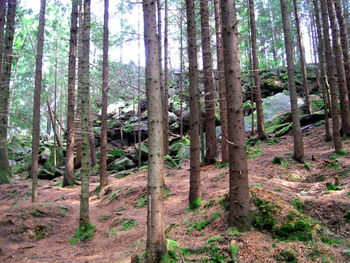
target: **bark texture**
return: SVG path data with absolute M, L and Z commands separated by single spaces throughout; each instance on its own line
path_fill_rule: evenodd
M 327 2 L 329 18 L 331 27 L 332 35 L 332 41 L 335 60 L 336 70 L 337 83 L 338 85 L 340 102 L 341 116 L 343 134 L 346 136 L 350 136 L 350 116 L 349 99 L 346 84 L 343 55 L 342 48 L 340 41 L 340 35 L 338 26 L 335 15 L 335 10 L 333 0 L 328 0 Z
M 205 161 L 207 164 L 214 163 L 216 159 L 217 151 L 216 135 L 215 114 L 215 94 L 213 74 L 213 65 L 211 51 L 211 41 L 209 19 L 209 15 L 208 0 L 200 0 L 201 29 L 202 51 L 204 78 L 205 104 L 205 118 L 206 148 Z
M 286 0 L 280 0 L 281 5 L 282 19 L 284 36 L 286 53 L 287 57 L 288 75 L 288 81 L 290 94 L 291 106 L 292 119 L 293 125 L 294 149 L 293 158 L 300 162 L 304 162 L 304 148 L 302 138 L 302 134 L 298 111 L 297 96 L 295 83 L 294 62 L 294 54 L 293 52 L 291 36 L 288 13 L 287 2 Z
M 12 60 L 13 41 L 14 37 L 15 29 L 16 1 L 14 0 L 8 0 L 8 6 L 7 15 L 6 32 L 4 40 L 3 39 L 6 9 L 6 0 L 1 0 L 0 3 L 0 50 L 0 76 L 1 80 L 0 85 L 0 184 L 5 183 L 9 183 L 9 178 L 11 175 L 9 164 L 7 143 L 8 125 L 9 101 L 10 87 L 10 83 Z
M 188 47 L 189 73 L 189 93 L 190 99 L 189 103 L 190 109 L 190 128 L 189 132 L 190 136 L 190 180 L 189 201 L 190 205 L 194 203 L 196 199 L 201 198 L 201 188 L 200 165 L 200 140 L 199 95 L 198 65 L 197 58 L 196 33 L 195 13 L 194 4 L 194 0 L 187 0 L 186 3 Z
M 235 1 L 231 0 L 221 0 L 222 20 L 222 26 L 225 70 L 226 90 L 228 113 L 228 130 L 229 152 L 229 160 L 230 164 L 229 173 L 230 177 L 229 182 L 229 225 L 236 226 L 242 229 L 248 229 L 251 223 L 250 206 L 250 199 L 248 177 L 248 170 L 246 157 L 245 134 L 243 108 L 243 97 L 241 83 L 240 56 L 239 48 L 237 22 Z
M 340 112 L 338 104 L 339 98 L 338 99 L 337 86 L 335 76 L 335 69 L 334 60 L 329 34 L 329 28 L 328 15 L 327 8 L 325 0 L 320 1 L 321 6 L 323 33 L 325 49 L 325 54 L 327 73 L 327 79 L 329 84 L 330 90 L 331 106 L 333 133 L 333 141 L 336 153 L 342 148 L 342 144 L 340 134 Z
M 39 21 L 38 33 L 37 42 L 36 65 L 35 76 L 35 86 L 33 108 L 33 119 L 32 142 L 32 163 L 31 167 L 32 189 L 32 202 L 38 202 L 38 166 L 39 153 L 40 133 L 40 112 L 41 100 L 42 78 L 43 52 L 44 38 L 45 18 L 46 0 L 41 0 L 40 14 Z
M 75 128 L 74 130 L 75 107 L 75 91 L 76 71 L 77 43 L 78 9 L 78 1 L 72 1 L 72 10 L 71 19 L 70 38 L 69 60 L 68 79 L 68 89 L 67 126 L 67 137 L 66 156 L 65 171 L 63 181 L 63 186 L 74 185 L 74 146 L 75 140 L 74 136 Z
M 101 136 L 100 159 L 100 188 L 102 188 L 108 184 L 107 171 L 107 113 L 108 99 L 109 77 L 109 65 L 108 61 L 109 43 L 109 0 L 104 0 L 104 23 L 103 46 L 103 61 L 102 84 L 102 107 Z
M 149 142 L 149 155 L 148 178 L 148 203 L 147 226 L 146 263 L 153 263 L 160 262 L 161 258 L 166 252 L 166 246 L 164 232 L 163 203 L 162 191 L 164 166 L 163 161 L 163 122 L 162 99 L 159 56 L 158 51 L 158 43 L 156 21 L 156 4 L 154 0 L 143 0 L 144 26 L 144 37 L 146 64 L 146 80 L 147 98 L 148 120 Z

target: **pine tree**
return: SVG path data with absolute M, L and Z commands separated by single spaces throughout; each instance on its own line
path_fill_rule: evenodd
M 39 154 L 40 132 L 40 112 L 41 100 L 42 78 L 43 52 L 44 39 L 45 17 L 46 0 L 41 0 L 40 14 L 38 31 L 37 44 L 36 64 L 35 77 L 35 86 L 34 97 L 33 106 L 34 104 L 33 113 L 33 119 L 32 142 L 32 163 L 31 167 L 32 189 L 32 202 L 38 202 L 38 164 Z
M 288 80 L 290 95 L 291 104 L 291 108 L 293 127 L 294 147 L 294 151 L 293 158 L 300 162 L 304 162 L 304 148 L 302 138 L 301 126 L 300 123 L 298 109 L 296 88 L 295 84 L 294 61 L 294 54 L 292 46 L 290 29 L 288 13 L 287 2 L 286 0 L 280 0 L 281 6 L 282 18 L 284 35 L 286 54 L 287 54 L 288 76 Z
M 148 184 L 148 203 L 147 226 L 146 263 L 153 263 L 160 262 L 161 258 L 166 252 L 166 247 L 164 233 L 163 204 L 162 190 L 164 165 L 163 162 L 163 121 L 162 98 L 161 82 L 159 56 L 158 51 L 159 51 L 156 22 L 156 9 L 154 0 L 143 0 L 144 26 L 144 40 L 145 46 L 146 68 L 147 107 L 148 113 L 149 149 Z
M 229 152 L 229 161 L 230 165 L 229 172 L 230 176 L 229 183 L 229 225 L 236 226 L 242 229 L 248 229 L 251 223 L 250 216 L 250 199 L 248 177 L 248 170 L 246 157 L 245 134 L 243 108 L 243 97 L 241 83 L 240 56 L 238 39 L 238 35 L 236 11 L 235 1 L 231 0 L 221 0 L 222 20 L 222 25 L 225 71 L 226 91 L 228 111 L 228 130 Z
M 76 61 L 77 53 L 76 55 L 77 45 L 77 39 L 78 7 L 78 1 L 72 1 L 71 25 L 70 38 L 69 62 L 68 79 L 68 92 L 67 123 L 67 138 L 66 155 L 65 172 L 63 182 L 63 186 L 74 185 L 74 145 L 75 141 L 74 134 L 75 103 L 75 93 L 76 71 Z

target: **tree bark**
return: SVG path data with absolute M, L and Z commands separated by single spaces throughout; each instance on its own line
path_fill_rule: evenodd
M 81 113 L 82 157 L 81 180 L 80 209 L 79 228 L 86 231 L 90 223 L 89 214 L 89 185 L 90 163 L 89 135 L 90 109 L 90 82 L 89 63 L 90 41 L 90 10 L 91 0 L 84 0 L 83 12 L 82 45 L 81 78 Z
M 327 77 L 330 88 L 331 103 L 331 107 L 333 130 L 333 141 L 336 153 L 337 152 L 342 148 L 342 144 L 340 136 L 340 125 L 339 121 L 340 113 L 338 105 L 339 98 L 338 97 L 336 84 L 335 73 L 334 57 L 333 57 L 331 44 L 329 34 L 328 12 L 327 11 L 326 0 L 320 0 L 321 8 L 323 29 L 323 33 L 325 50 L 325 54 L 327 73 Z
M 349 101 L 350 101 L 350 56 L 349 51 L 349 38 L 348 30 L 346 26 L 346 21 L 345 21 L 343 9 L 341 4 L 342 0 L 333 0 L 335 5 L 335 9 L 339 26 L 341 44 L 343 53 L 344 65 L 346 80 L 347 89 Z
M 208 0 L 200 0 L 200 6 L 201 28 L 202 56 L 203 62 L 204 80 L 205 102 L 205 118 L 206 146 L 205 163 L 208 164 L 215 163 L 216 159 L 217 151 L 216 132 L 215 117 L 215 94 L 213 74 L 213 65 L 211 51 L 211 39 L 210 32 L 209 17 Z
M 107 171 L 107 113 L 108 99 L 109 77 L 109 65 L 108 61 L 109 43 L 109 0 L 104 0 L 104 15 L 103 48 L 103 60 L 102 83 L 102 98 L 101 135 L 100 161 L 100 187 L 101 189 L 108 184 Z
M 215 23 L 216 35 L 217 62 L 218 76 L 218 85 L 220 105 L 220 109 L 221 131 L 222 129 L 221 136 L 221 146 L 222 162 L 226 164 L 229 160 L 228 155 L 228 147 L 229 149 L 228 140 L 228 134 L 227 113 L 226 92 L 225 75 L 224 56 L 223 51 L 222 28 L 221 11 L 220 0 L 214 0 Z
M 222 20 L 222 27 L 224 54 L 225 72 L 228 119 L 229 162 L 230 164 L 229 172 L 230 176 L 229 183 L 229 225 L 236 226 L 242 229 L 249 229 L 251 221 L 250 208 L 250 199 L 248 177 L 248 170 L 246 157 L 245 134 L 243 108 L 243 97 L 241 85 L 241 79 L 240 60 L 238 36 L 237 22 L 235 0 L 221 0 Z
M 40 112 L 41 100 L 42 78 L 43 52 L 44 39 L 45 17 L 46 0 L 41 0 L 40 14 L 39 21 L 37 47 L 36 61 L 35 82 L 35 86 L 33 108 L 33 119 L 32 142 L 32 163 L 31 167 L 32 189 L 32 201 L 33 203 L 38 201 L 38 164 L 39 154 L 40 132 Z
M 342 124 L 342 128 L 344 136 L 350 136 L 350 113 L 348 92 L 347 90 L 346 83 L 344 65 L 344 61 L 341 43 L 340 42 L 340 35 L 338 26 L 335 15 L 335 11 L 334 4 L 333 0 L 328 0 L 327 2 L 329 18 L 331 26 L 332 36 L 333 49 L 335 58 L 336 71 L 337 81 L 339 92 L 340 103 Z
M 194 4 L 194 0 L 187 0 L 186 3 L 187 23 L 188 45 L 189 74 L 189 88 L 190 124 L 190 128 L 189 132 L 190 136 L 190 180 L 189 201 L 190 205 L 193 204 L 201 197 L 201 188 L 200 165 L 200 128 L 199 95 L 198 65 L 197 58 L 196 33 L 195 13 Z
M 167 155 L 169 150 L 169 108 L 168 104 L 169 104 L 168 98 L 169 94 L 168 95 L 169 83 L 169 79 L 168 58 L 169 54 L 168 49 L 168 0 L 164 0 L 164 9 L 165 7 L 164 16 L 164 95 L 163 99 L 164 125 L 164 155 Z
M 298 7 L 297 0 L 293 0 L 294 5 L 294 9 L 295 23 L 297 31 L 297 37 L 299 50 L 300 56 L 301 71 L 302 71 L 303 86 L 305 95 L 305 100 L 307 109 L 307 113 L 311 114 L 311 104 L 309 96 L 309 89 L 307 79 L 307 71 L 305 55 L 305 51 L 303 43 L 303 39 L 301 30 L 300 25 Z
M 258 136 L 260 139 L 264 139 L 267 137 L 264 133 L 264 117 L 262 104 L 260 84 L 259 67 L 258 52 L 256 34 L 257 36 L 256 27 L 255 17 L 255 13 L 254 6 L 255 8 L 254 0 L 249 0 L 250 28 L 251 26 L 251 42 L 252 50 L 253 70 L 255 87 L 255 91 L 254 93 L 255 97 L 255 101 L 257 109 L 257 128 Z M 252 126 L 253 128 L 254 130 L 254 126 Z M 253 101 L 252 104 L 253 106 Z
M 68 93 L 67 116 L 67 139 L 66 154 L 65 171 L 63 181 L 63 186 L 68 186 L 74 184 L 74 154 L 75 132 L 74 126 L 75 110 L 75 92 L 76 70 L 77 45 L 78 7 L 78 1 L 72 1 L 71 25 L 70 32 L 70 46 L 69 53 L 68 86 Z
M 55 142 L 57 142 L 58 147 L 61 147 L 62 145 L 56 126 L 54 126 L 55 120 L 51 106 L 49 101 L 48 100 L 47 105 L 48 110 L 51 123 L 53 128 L 54 134 Z
M 318 38 L 318 53 L 319 59 L 320 79 L 320 83 L 322 91 L 324 105 L 325 121 L 325 135 L 326 133 L 325 140 L 330 142 L 331 138 L 329 123 L 329 106 L 328 95 L 327 78 L 325 68 L 326 61 L 324 51 L 324 40 L 322 34 L 322 28 L 321 24 L 318 4 L 317 0 L 313 0 L 314 10 L 316 21 L 317 34 Z
M 144 37 L 146 64 L 146 80 L 147 98 L 148 120 L 149 142 L 149 155 L 148 178 L 148 205 L 147 226 L 146 263 L 155 263 L 160 261 L 162 256 L 166 253 L 166 247 L 164 233 L 163 202 L 162 192 L 163 178 L 163 171 L 164 167 L 163 160 L 163 122 L 162 99 L 160 68 L 158 49 L 159 45 L 157 36 L 156 17 L 156 4 L 154 0 L 143 0 L 144 28 Z
M 8 152 L 7 143 L 8 125 L 9 101 L 10 89 L 11 68 L 12 64 L 13 42 L 15 30 L 16 2 L 16 0 L 8 0 L 8 6 L 7 15 L 6 32 L 4 40 L 3 39 L 4 28 L 6 8 L 6 1 L 2 0 L 0 3 L 0 44 L 1 59 L 0 62 L 0 75 L 1 79 L 0 86 L 0 184 L 9 183 L 9 178 L 11 175 L 9 164 Z
M 295 83 L 294 62 L 294 55 L 292 46 L 291 41 L 291 35 L 289 21 L 287 4 L 287 0 L 280 0 L 281 5 L 282 19 L 286 52 L 287 56 L 288 74 L 289 92 L 290 90 L 291 109 L 293 126 L 294 146 L 294 151 L 293 158 L 300 162 L 304 162 L 304 149 L 303 145 L 301 128 L 300 123 L 298 109 L 297 96 Z

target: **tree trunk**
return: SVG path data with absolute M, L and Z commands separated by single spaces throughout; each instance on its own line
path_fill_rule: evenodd
M 81 113 L 82 157 L 81 182 L 80 209 L 79 228 L 85 231 L 90 224 L 89 213 L 89 185 L 90 163 L 89 139 L 90 105 L 90 92 L 89 94 L 90 87 L 89 64 L 90 40 L 90 8 L 91 0 L 84 0 L 83 15 L 82 41 L 81 82 L 82 89 L 81 92 Z
M 325 121 L 325 135 L 326 133 L 325 140 L 330 142 L 331 138 L 331 137 L 329 125 L 329 105 L 328 96 L 327 79 L 325 69 L 325 64 L 326 62 L 324 52 L 324 40 L 322 36 L 322 30 L 318 5 L 317 0 L 313 0 L 314 9 L 316 21 L 317 34 L 318 38 L 318 50 L 319 62 L 320 76 L 320 83 L 322 91 L 324 105 Z
M 350 113 L 348 91 L 347 91 L 345 75 L 343 54 L 341 45 L 340 40 L 340 35 L 338 26 L 335 15 L 335 11 L 334 4 L 333 0 L 327 0 L 329 18 L 331 26 L 332 36 L 333 49 L 335 58 L 336 72 L 340 101 L 341 113 L 342 125 L 342 129 L 345 136 L 350 136 Z
M 229 225 L 236 226 L 242 229 L 249 229 L 251 221 L 250 210 L 250 199 L 248 177 L 248 170 L 246 157 L 245 134 L 243 108 L 243 97 L 241 83 L 240 56 L 239 52 L 238 33 L 235 0 L 221 0 L 222 20 L 222 26 L 225 70 L 226 90 L 228 113 L 228 130 L 229 152 L 229 158 L 230 166 L 229 171 L 230 175 L 229 184 Z
M 211 39 L 210 32 L 209 17 L 208 0 L 200 0 L 201 31 L 202 55 L 203 62 L 204 80 L 205 102 L 205 118 L 206 146 L 205 163 L 208 164 L 215 163 L 217 152 L 216 134 L 215 115 L 215 94 L 213 74 L 213 67 L 211 51 Z
M 63 186 L 68 186 L 74 184 L 74 155 L 75 131 L 74 122 L 75 114 L 74 110 L 75 106 L 75 92 L 76 70 L 76 61 L 77 39 L 78 7 L 78 1 L 72 1 L 71 25 L 70 32 L 70 46 L 69 53 L 68 86 L 68 94 L 67 117 L 67 139 L 66 154 L 65 171 L 63 181 Z
M 214 0 L 215 23 L 216 35 L 217 60 L 218 78 L 218 85 L 220 105 L 220 109 L 221 131 L 222 129 L 221 136 L 221 144 L 222 162 L 225 163 L 229 162 L 228 155 L 228 148 L 229 146 L 227 141 L 228 139 L 228 134 L 227 113 L 226 92 L 224 58 L 223 50 L 222 33 L 222 28 L 221 11 L 220 0 Z
M 335 8 L 338 24 L 339 24 L 341 44 L 343 53 L 344 65 L 346 79 L 347 89 L 349 101 L 350 101 L 350 62 L 349 45 L 349 41 L 348 43 L 349 38 L 348 29 L 347 31 L 346 22 L 344 16 L 341 0 L 334 0 Z
M 9 91 L 10 84 L 10 80 L 11 74 L 13 42 L 15 30 L 16 2 L 16 0 L 9 0 L 8 3 L 7 18 L 5 39 L 3 41 L 4 25 L 5 21 L 6 5 L 6 1 L 2 0 L 0 2 L 0 48 L 1 48 L 0 52 L 1 56 L 0 65 L 0 78 L 1 76 L 0 97 L 0 184 L 9 183 L 9 178 L 11 174 L 9 164 L 7 142 L 8 117 L 9 101 L 10 89 Z
M 168 98 L 169 80 L 168 58 L 169 54 L 168 49 L 168 0 L 164 0 L 165 15 L 164 18 L 164 88 L 163 101 L 164 123 L 164 155 L 167 155 L 169 150 L 169 108 L 168 104 L 169 104 Z
M 55 121 L 55 120 L 51 106 L 49 100 L 47 103 L 47 106 L 49 114 L 50 119 L 53 129 L 54 133 L 55 143 L 57 142 L 57 144 L 60 148 L 62 145 L 61 140 L 60 140 L 58 132 L 56 126 L 54 125 Z
M 41 100 L 42 78 L 43 52 L 44 39 L 45 17 L 46 0 L 41 0 L 41 4 L 40 13 L 37 42 L 36 68 L 35 75 L 35 86 L 33 108 L 33 119 L 32 142 L 32 163 L 31 167 L 32 189 L 32 202 L 38 202 L 38 164 L 39 154 L 40 132 L 40 112 Z
M 148 179 L 148 204 L 147 227 L 147 243 L 146 247 L 147 263 L 153 263 L 160 262 L 161 258 L 166 252 L 166 247 L 164 233 L 163 204 L 162 190 L 163 180 L 163 126 L 162 95 L 161 84 L 158 43 L 156 23 L 156 9 L 154 0 L 143 0 L 144 26 L 144 37 L 146 64 L 146 80 L 147 98 L 148 120 L 149 142 L 149 156 Z
M 93 108 L 89 107 L 89 137 L 90 155 L 90 164 L 93 168 L 96 164 L 96 150 L 95 141 L 95 137 L 93 129 L 92 116 L 92 109 Z
M 257 42 L 257 37 L 255 17 L 255 13 L 254 6 L 255 8 L 254 0 L 249 0 L 250 28 L 251 26 L 251 43 L 252 49 L 253 69 L 255 88 L 255 93 L 254 91 L 256 105 L 257 109 L 257 128 L 258 136 L 260 139 L 264 139 L 267 137 L 264 133 L 264 117 L 262 104 L 260 84 L 259 67 L 258 53 Z
M 142 160 L 141 141 L 141 59 L 140 61 L 141 53 L 140 55 L 141 49 L 141 36 L 140 23 L 140 19 L 141 13 L 140 15 L 140 10 L 139 8 L 138 15 L 138 67 L 137 76 L 138 80 L 137 81 L 137 90 L 138 110 L 138 166 L 142 166 Z
M 291 42 L 291 35 L 289 21 L 287 4 L 287 0 L 280 0 L 281 4 L 282 19 L 285 44 L 286 54 L 287 54 L 288 76 L 288 81 L 290 94 L 291 106 L 292 119 L 293 125 L 294 147 L 294 151 L 293 158 L 300 162 L 304 162 L 304 149 L 303 145 L 301 128 L 300 123 L 298 109 L 297 96 L 295 83 L 294 62 L 294 57 L 293 50 Z
M 303 85 L 305 96 L 306 105 L 307 109 L 307 113 L 311 114 L 311 104 L 309 96 L 309 91 L 307 79 L 307 71 L 305 55 L 305 51 L 303 43 L 303 39 L 301 29 L 299 18 L 299 16 L 297 0 L 293 0 L 294 6 L 295 25 L 297 30 L 297 34 L 298 44 L 300 55 L 300 59 L 301 69 L 302 73 Z
M 338 97 L 336 85 L 335 72 L 334 58 L 332 52 L 331 44 L 329 34 L 329 30 L 328 15 L 327 8 L 325 0 L 320 0 L 321 7 L 323 30 L 324 44 L 325 50 L 325 54 L 327 73 L 327 77 L 330 88 L 331 103 L 331 107 L 333 130 L 333 141 L 336 153 L 337 152 L 342 148 L 342 144 L 340 136 L 340 125 L 339 121 L 340 113 L 338 105 L 339 98 Z
M 100 187 L 101 189 L 108 184 L 107 171 L 107 113 L 108 99 L 109 77 L 109 65 L 108 61 L 109 41 L 109 0 L 104 0 L 104 17 L 103 48 L 103 61 L 102 84 L 102 98 L 101 135 L 100 161 Z
M 194 4 L 194 0 L 187 0 L 186 3 L 187 23 L 188 45 L 189 74 L 189 91 L 190 121 L 190 131 L 189 129 L 190 137 L 190 180 L 189 201 L 190 205 L 194 205 L 195 202 L 201 198 L 201 189 L 200 166 L 200 128 L 199 95 L 198 65 L 197 58 L 196 33 L 195 13 Z

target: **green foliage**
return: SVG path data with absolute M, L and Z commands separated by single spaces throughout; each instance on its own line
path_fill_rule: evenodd
M 227 235 L 231 237 L 232 238 L 236 238 L 240 236 L 241 234 L 240 228 L 239 230 L 237 227 L 231 227 L 227 229 L 225 233 Z
M 252 200 L 257 209 L 253 211 L 252 223 L 254 227 L 261 231 L 264 230 L 271 231 L 276 223 L 276 220 L 274 216 L 276 215 L 277 211 L 275 207 L 273 207 L 269 201 L 262 199 L 258 198 L 254 195 Z
M 266 141 L 266 145 L 274 145 L 280 143 L 280 139 L 275 137 L 271 138 L 270 136 Z
M 220 180 L 226 176 L 226 173 L 224 172 L 220 173 L 219 174 L 219 175 L 214 177 L 210 179 L 212 182 L 216 182 Z
M 175 160 L 169 155 L 166 155 L 163 157 L 167 165 L 171 167 L 176 169 L 180 169 L 181 168 Z
M 137 200 L 135 204 L 135 207 L 140 208 L 145 207 L 148 203 L 148 199 L 147 195 L 143 194 L 137 199 Z
M 201 198 L 197 198 L 193 200 L 189 205 L 189 209 L 191 210 L 195 210 L 199 208 L 202 204 L 202 200 Z
M 292 206 L 297 210 L 300 212 L 304 212 L 305 210 L 305 205 L 303 200 L 299 198 L 297 198 L 292 201 Z
M 284 159 L 282 156 L 276 156 L 272 159 L 272 163 L 274 164 L 278 164 L 281 165 Z
M 327 192 L 335 191 L 340 190 L 340 187 L 337 185 L 335 185 L 331 183 L 326 183 Z
M 328 164 L 329 169 L 330 168 L 336 170 L 340 170 L 340 165 L 338 161 L 336 160 L 331 162 Z
M 302 218 L 293 223 L 289 223 L 281 225 L 280 227 L 276 227 L 274 230 L 274 237 L 279 240 L 284 241 L 309 241 L 313 240 L 312 229 L 312 227 L 306 218 Z
M 344 216 L 346 223 L 349 223 L 350 225 L 350 210 L 347 210 L 344 215 Z
M 96 228 L 90 222 L 88 225 L 81 227 L 79 227 L 76 231 L 75 235 L 70 239 L 70 243 L 73 245 L 79 243 L 77 242 L 82 242 L 86 241 L 91 240 L 95 232 Z
M 247 160 L 252 159 L 254 159 L 262 155 L 265 152 L 261 149 L 259 148 L 255 148 L 251 147 L 247 149 Z
M 348 154 L 349 153 L 342 148 L 336 153 L 331 154 L 330 159 L 334 159 L 334 160 L 338 158 Z
M 108 213 L 104 213 L 106 214 L 101 215 L 99 219 L 101 221 L 107 221 L 111 216 L 112 215 Z
M 217 162 L 216 164 L 216 168 L 219 169 L 225 168 L 229 167 L 229 163 L 221 162 Z
M 210 237 L 207 241 L 207 242 L 209 245 L 217 243 L 220 243 L 224 241 L 224 237 L 220 236 L 214 236 Z
M 311 169 L 312 171 L 312 164 L 308 162 L 305 162 L 304 164 L 304 168 L 310 171 Z
M 108 150 L 108 154 L 113 156 L 115 158 L 120 158 L 125 156 L 125 154 L 124 150 L 115 148 Z
M 297 263 L 298 261 L 298 260 L 294 252 L 286 250 L 281 250 L 278 255 L 275 256 L 275 260 L 278 262 L 284 262 Z
M 230 255 L 233 260 L 236 260 L 238 258 L 239 252 L 239 246 L 238 248 L 237 244 L 231 244 L 228 249 Z
M 324 243 L 330 245 L 344 245 L 344 242 L 341 240 L 336 238 L 326 237 L 320 237 L 320 240 Z
M 121 230 L 126 231 L 128 231 L 134 227 L 138 225 L 137 221 L 133 219 L 127 219 L 123 224 L 121 227 Z
M 174 194 L 170 192 L 170 191 L 165 184 L 164 186 L 163 184 L 162 189 L 163 195 L 163 199 L 165 199 L 169 197 L 174 195 Z
M 195 230 L 199 231 L 203 230 L 203 229 L 214 221 L 222 215 L 218 212 L 213 212 L 215 213 L 212 213 L 209 219 L 203 220 L 202 220 L 195 222 L 190 223 L 188 230 L 187 228 L 187 233 L 190 234 Z

